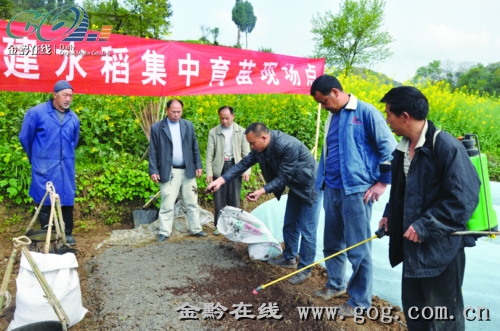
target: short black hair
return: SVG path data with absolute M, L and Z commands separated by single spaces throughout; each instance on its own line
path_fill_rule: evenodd
M 332 88 L 334 88 L 340 91 L 343 91 L 342 85 L 336 77 L 328 75 L 321 75 L 315 79 L 311 86 L 310 91 L 311 96 L 314 96 L 316 93 L 318 91 L 324 95 L 329 95 L 331 92 Z
M 184 107 L 184 106 L 183 102 L 179 99 L 173 98 L 174 99 L 170 99 L 167 103 L 167 108 L 170 108 L 171 104 L 175 101 L 179 102 L 181 105 L 183 109 Z
M 227 109 L 231 112 L 230 113 L 234 115 L 234 109 L 230 106 L 226 105 L 221 107 L 218 109 L 218 113 L 220 116 L 220 112 L 225 109 Z
M 256 122 L 252 123 L 247 127 L 245 131 L 245 135 L 251 132 L 254 133 L 255 136 L 259 137 L 263 134 L 267 134 L 270 132 L 266 125 L 260 122 Z
M 401 86 L 392 88 L 389 92 L 388 91 L 380 101 L 389 105 L 389 111 L 399 117 L 403 112 L 407 112 L 409 115 L 417 120 L 423 120 L 427 117 L 429 110 L 428 100 L 420 90 L 412 86 Z

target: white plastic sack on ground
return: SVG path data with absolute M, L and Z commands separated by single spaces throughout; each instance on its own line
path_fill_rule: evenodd
M 137 245 L 150 242 L 155 239 L 159 232 L 159 221 L 157 220 L 150 224 L 145 224 L 141 225 L 136 228 L 128 230 L 115 230 L 111 232 L 110 238 L 106 239 L 95 248 L 97 249 L 101 248 L 104 244 L 113 245 Z M 190 234 L 188 222 L 186 216 L 186 209 L 181 198 L 174 206 L 174 216 L 172 232 L 172 236 Z M 199 215 L 200 225 L 203 225 L 209 222 L 213 222 L 213 214 L 199 207 Z
M 30 252 L 33 258 L 62 307 L 70 321 L 70 327 L 81 321 L 84 317 L 87 311 L 82 305 L 82 299 L 79 278 L 77 271 L 78 264 L 75 254 L 71 253 L 67 253 L 62 255 Z M 45 294 L 30 265 L 24 254 L 22 254 L 19 273 L 16 282 L 17 287 L 16 298 L 16 307 L 13 321 L 9 324 L 8 331 L 28 324 L 44 321 L 59 321 L 59 320 L 54 310 L 45 297 Z
M 250 259 L 254 259 L 266 261 L 278 257 L 282 252 L 282 247 L 265 225 L 257 218 L 244 210 L 228 206 L 221 210 L 220 216 L 218 220 L 217 229 L 228 239 L 232 241 L 245 243 L 249 244 L 249 255 Z

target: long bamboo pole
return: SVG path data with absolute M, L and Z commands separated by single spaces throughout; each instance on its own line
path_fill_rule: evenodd
M 27 234 L 33 227 L 35 222 L 38 217 L 41 210 L 48 194 L 49 194 L 49 191 L 47 190 L 39 205 L 39 207 L 37 208 L 35 213 L 26 230 L 25 234 Z
M 55 239 L 61 238 L 64 245 L 68 246 L 65 231 L 65 224 L 63 218 L 62 210 L 59 195 L 57 195 L 56 200 L 56 205 L 58 213 L 58 217 L 56 221 L 56 229 L 58 232 L 58 237 Z
M 318 103 L 317 119 L 316 126 L 315 147 L 314 145 L 314 157 L 317 161 L 318 144 L 319 140 L 319 134 L 321 118 L 321 104 Z
M 45 243 L 44 248 L 44 253 L 47 254 L 49 253 L 50 244 L 53 221 L 55 216 L 55 198 L 53 193 L 51 191 L 50 195 L 51 205 L 51 209 L 48 226 L 47 227 L 47 234 Z
M 12 272 L 13 266 L 14 265 L 18 250 L 14 248 L 10 257 L 8 263 L 0 290 L 0 316 L 4 315 L 3 314 L 3 310 L 4 300 L 6 298 L 7 294 L 8 286 Z
M 66 331 L 70 323 L 70 321 L 59 301 L 53 292 L 43 274 L 37 265 L 27 247 L 27 245 L 31 244 L 31 240 L 25 236 L 12 239 L 15 247 L 21 247 L 21 251 L 25 256 L 30 265 L 44 292 L 47 300 L 54 310 L 58 318 L 62 324 L 65 331 Z

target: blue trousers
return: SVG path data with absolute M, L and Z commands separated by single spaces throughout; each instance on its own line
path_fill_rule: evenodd
M 283 236 L 285 247 L 283 255 L 286 259 L 290 259 L 295 258 L 298 253 L 300 261 L 298 265 L 298 269 L 302 268 L 314 262 L 316 251 L 316 239 L 317 229 L 322 197 L 322 193 L 319 192 L 316 202 L 311 206 L 301 198 L 291 193 L 288 194 L 287 202 L 284 220 L 283 232 Z M 311 273 L 311 268 L 306 270 Z M 300 252 L 299 249 L 299 239 L 300 241 Z
M 324 196 L 325 221 L 324 242 L 324 257 L 329 256 L 371 237 L 370 223 L 372 211 L 372 202 L 365 204 L 363 200 L 364 192 L 346 195 L 344 190 L 325 187 Z M 325 261 L 328 277 L 326 287 L 330 289 L 342 290 L 346 288 L 345 276 L 346 266 L 346 256 L 352 265 L 353 271 L 347 286 L 347 292 L 350 297 L 347 303 L 353 307 L 362 307 L 367 308 L 371 306 L 372 292 L 373 269 L 371 253 L 371 242 L 366 243 Z

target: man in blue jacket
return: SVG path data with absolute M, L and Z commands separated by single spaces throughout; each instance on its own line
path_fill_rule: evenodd
M 78 144 L 80 124 L 78 116 L 69 108 L 73 97 L 73 88 L 66 80 L 60 80 L 55 85 L 53 91 L 53 99 L 29 109 L 25 115 L 19 137 L 20 142 L 26 153 L 31 166 L 32 178 L 29 193 L 35 203 L 39 204 L 46 192 L 46 182 L 51 181 L 60 199 L 67 243 L 76 246 L 76 242 L 72 235 L 73 225 L 73 209 L 76 190 L 75 173 L 75 150 Z M 49 222 L 51 200 L 47 198 L 42 206 L 39 216 L 40 223 L 42 228 L 46 227 Z
M 149 159 L 149 172 L 151 180 L 156 183 L 160 183 L 161 201 L 159 216 L 160 229 L 156 242 L 164 242 L 171 236 L 173 224 L 175 202 L 180 192 L 187 211 L 187 218 L 191 234 L 197 237 L 205 237 L 206 233 L 202 229 L 199 220 L 198 193 L 196 178 L 202 176 L 202 163 L 197 140 L 192 122 L 181 118 L 183 110 L 183 102 L 178 99 L 170 99 L 167 103 L 167 117 L 161 121 L 156 123 L 151 127 Z
M 391 179 L 390 162 L 396 141 L 389 129 L 380 111 L 370 104 L 360 101 L 353 95 L 345 93 L 339 81 L 334 76 L 322 75 L 313 82 L 310 92 L 316 102 L 329 111 L 325 127 L 324 142 L 316 183 L 316 188 L 324 191 L 325 226 L 324 235 L 324 256 L 329 256 L 371 237 L 370 223 L 372 211 L 372 203 L 378 200 L 385 191 Z M 347 293 L 351 298 L 339 308 L 339 314 L 347 317 L 354 316 L 355 308 L 366 309 L 371 306 L 372 292 L 372 272 L 371 241 L 347 251 L 347 257 L 352 265 L 353 271 L 347 287 Z M 346 253 L 325 261 L 328 277 L 325 289 L 314 294 L 326 300 L 343 295 L 346 291 L 345 275 L 346 263 Z
M 208 185 L 207 192 L 217 191 L 221 185 L 228 183 L 240 176 L 258 162 L 267 185 L 247 195 L 247 201 L 257 201 L 262 194 L 273 193 L 279 201 L 287 185 L 289 187 L 283 229 L 283 236 L 285 247 L 282 257 L 274 260 L 268 260 L 270 264 L 286 268 L 296 268 L 300 269 L 314 262 L 316 247 L 316 236 L 320 204 L 320 200 L 314 186 L 314 181 L 316 174 L 316 161 L 306 146 L 297 139 L 277 130 L 270 130 L 262 123 L 256 122 L 249 125 L 245 131 L 246 138 L 252 148 L 251 152 L 238 163 L 230 168 L 226 173 Z M 291 277 L 288 281 L 295 285 L 305 282 L 311 275 L 311 269 L 309 268 Z M 298 252 L 300 261 L 297 267 L 296 256 Z
M 464 147 L 457 139 L 446 132 L 437 129 L 432 122 L 426 119 L 429 109 L 427 98 L 418 89 L 408 86 L 401 86 L 390 90 L 380 101 L 386 103 L 387 122 L 396 135 L 403 137 L 393 154 L 392 167 L 392 182 L 389 201 L 380 224 L 390 233 L 389 258 L 393 267 L 403 262 L 402 293 L 402 304 L 409 330 L 465 330 L 465 323 L 463 314 L 464 306 L 461 288 L 465 269 L 465 258 L 464 247 L 475 246 L 473 236 L 452 236 L 452 232 L 468 230 L 466 225 L 476 208 L 479 200 L 480 179 Z M 434 311 L 439 308 L 447 318 L 423 319 L 424 307 L 430 307 Z

